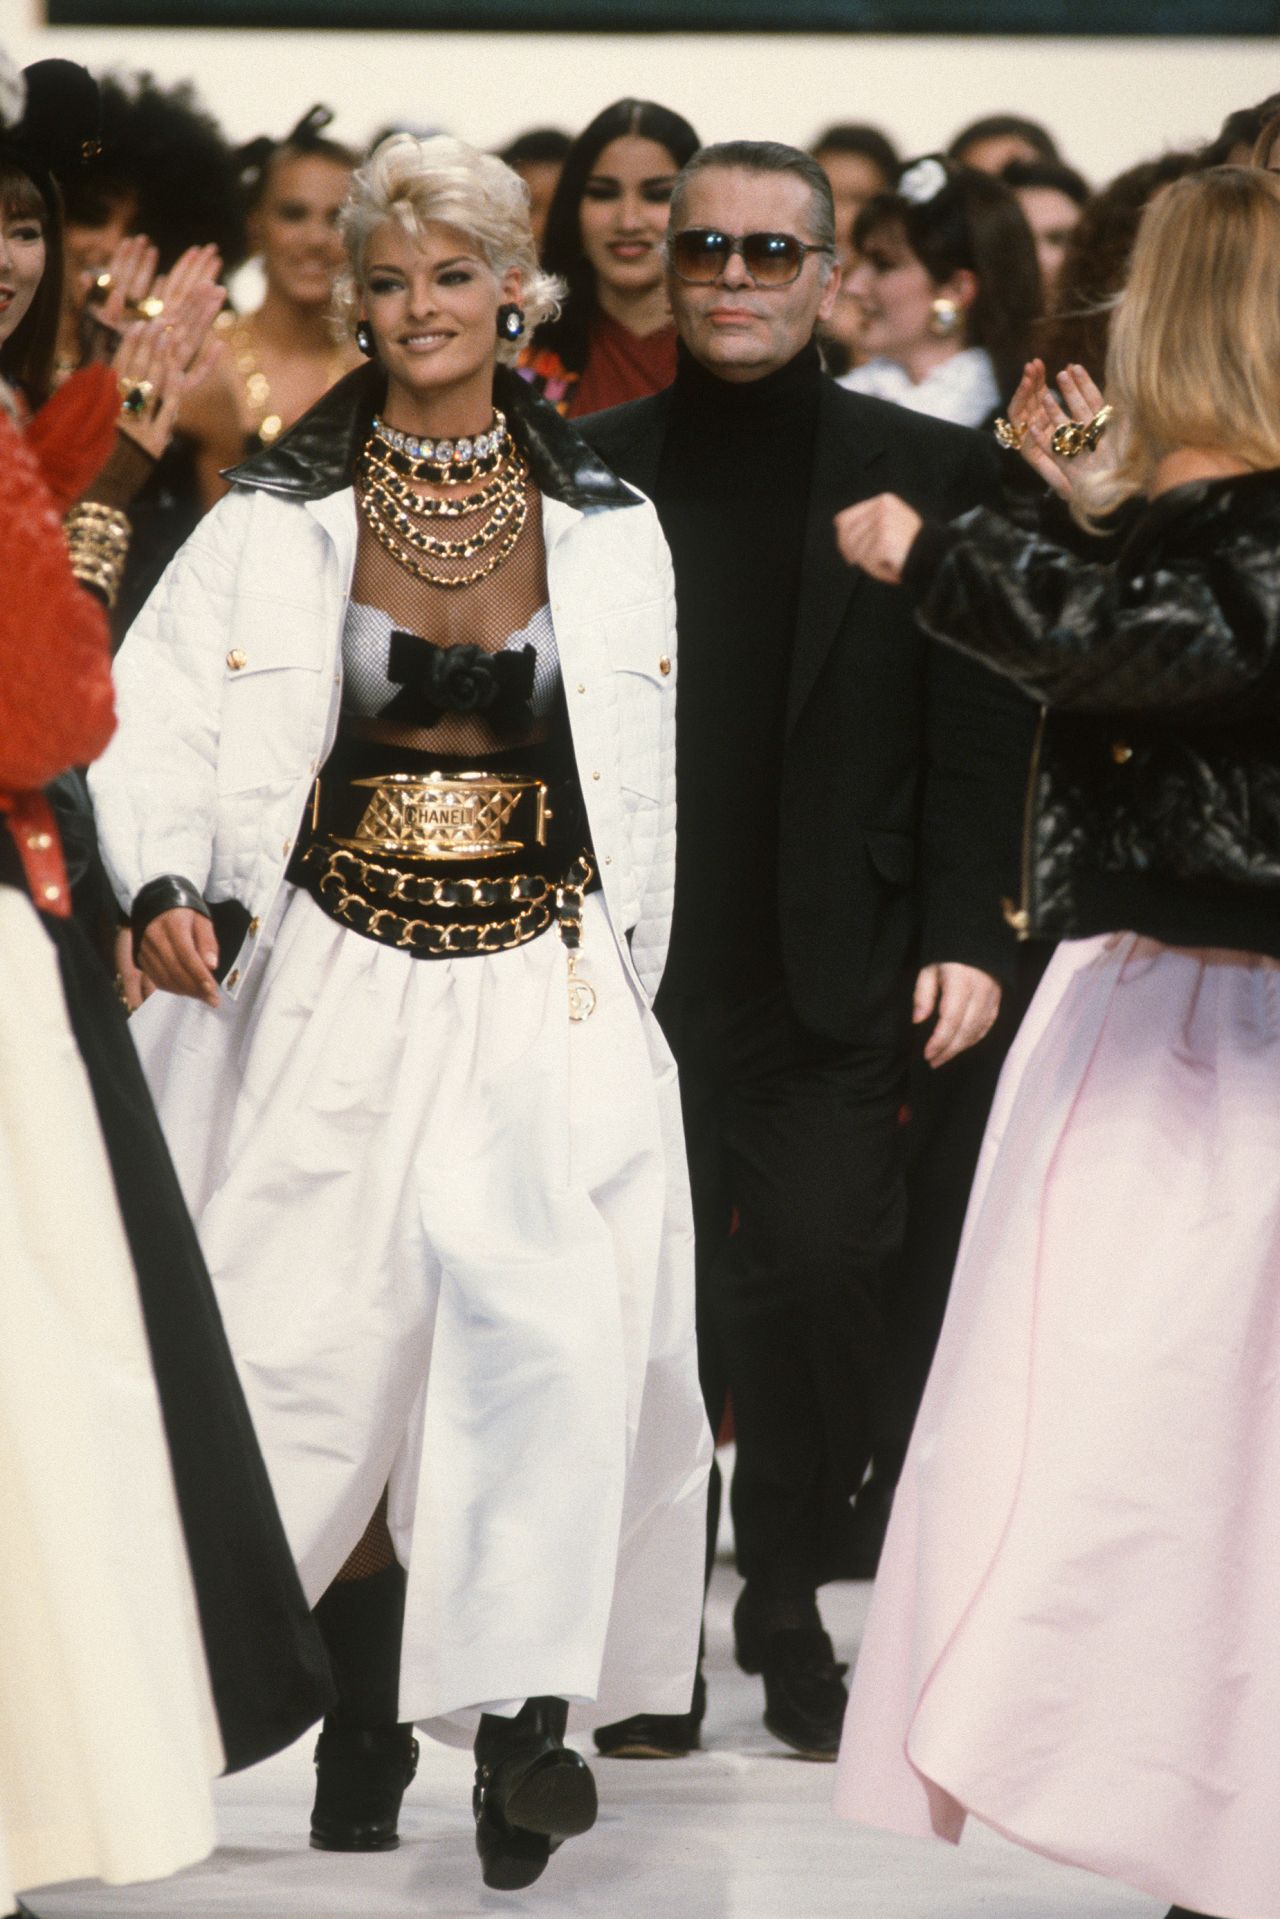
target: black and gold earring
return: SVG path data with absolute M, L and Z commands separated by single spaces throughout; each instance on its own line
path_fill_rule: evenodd
M 360 351 L 367 357 L 372 358 L 376 350 L 373 334 L 368 322 L 362 319 L 355 328 L 355 341 Z
M 497 313 L 497 328 L 499 339 L 513 344 L 521 339 L 525 330 L 525 318 L 523 309 L 516 302 L 506 302 L 499 307 Z

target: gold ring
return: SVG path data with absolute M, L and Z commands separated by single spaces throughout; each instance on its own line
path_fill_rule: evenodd
M 1070 420 L 1061 424 L 1054 430 L 1051 440 L 1052 451 L 1060 457 L 1068 460 L 1073 459 L 1086 449 L 1087 424 Z
M 1015 423 L 1002 416 L 994 422 L 993 431 L 998 444 L 1004 449 L 1016 452 L 1020 450 L 1025 440 L 1029 427 L 1027 421 Z
M 1114 408 L 1109 404 L 1105 404 L 1094 416 L 1087 427 L 1085 437 L 1087 449 L 1091 451 L 1096 448 L 1114 414 Z
M 96 275 L 91 282 L 88 295 L 89 300 L 96 303 L 105 300 L 114 287 L 114 276 L 108 271 L 104 270 Z
M 1114 414 L 1114 407 L 1106 404 L 1087 422 L 1068 421 L 1061 424 L 1055 429 L 1051 442 L 1053 451 L 1064 459 L 1073 459 L 1083 452 L 1092 452 L 1097 446 Z
M 147 380 L 130 380 L 122 378 L 119 382 L 123 412 L 132 417 L 136 417 L 144 413 L 155 392 L 154 384 Z
M 154 295 L 135 301 L 127 302 L 126 312 L 129 317 L 145 320 L 151 320 L 161 317 L 165 311 L 164 300 Z

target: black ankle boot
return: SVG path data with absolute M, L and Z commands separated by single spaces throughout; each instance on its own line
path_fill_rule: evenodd
M 393 1849 L 399 1845 L 398 1817 L 403 1794 L 415 1776 L 419 1749 L 410 1726 L 393 1725 L 370 1729 L 349 1727 L 326 1720 L 316 1747 L 317 1786 L 311 1820 L 310 1843 L 315 1849 L 343 1851 L 380 1851 Z
M 473 1797 L 477 1846 L 486 1887 L 511 1891 L 529 1886 L 542 1874 L 550 1855 L 566 1839 L 588 1831 L 598 1815 L 595 1781 L 583 1757 L 563 1744 L 568 1709 L 566 1701 L 549 1697 L 531 1697 L 513 1719 L 483 1713 L 475 1742 L 476 1782 Z
M 415 1774 L 419 1752 L 411 1724 L 397 1723 L 400 1650 L 406 1583 L 405 1571 L 397 1564 L 367 1578 L 335 1582 L 314 1609 L 332 1663 L 338 1694 L 334 1712 L 326 1717 L 316 1749 L 317 1788 L 311 1822 L 311 1845 L 317 1849 L 345 1851 L 388 1851 L 398 1846 L 398 1815 L 403 1794 Z

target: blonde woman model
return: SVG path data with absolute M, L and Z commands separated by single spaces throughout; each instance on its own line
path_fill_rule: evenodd
M 565 1724 L 684 1707 L 697 1653 L 708 1445 L 694 1362 L 690 1220 L 674 1068 L 649 1008 L 665 955 L 672 890 L 675 652 L 670 561 L 655 516 L 509 368 L 522 334 L 552 308 L 558 288 L 536 266 L 523 185 L 502 163 L 447 137 L 385 141 L 357 176 L 343 216 L 355 337 L 371 359 L 255 460 L 177 558 L 125 643 L 117 673 L 121 729 L 94 782 L 105 855 L 155 993 L 137 1018 L 139 1042 L 196 1219 L 296 1558 L 337 1667 L 341 1703 L 320 1738 L 313 1844 L 334 1849 L 387 1848 L 415 1758 L 412 1721 L 455 1743 L 475 1738 L 477 1838 L 487 1885 L 528 1885 L 557 1844 L 593 1823 L 596 1789 Z
M 897 1498 L 846 1724 L 837 1804 L 851 1819 L 957 1841 L 969 1815 L 1033 1850 L 1224 1919 L 1266 1919 L 1280 1910 L 1280 1831 L 1274 1813 L 1280 1718 L 1280 1405 L 1280 628 L 1280 179 L 1220 168 L 1176 182 L 1145 214 L 1111 341 L 1107 394 L 1117 411 L 1090 472 L 1078 445 L 1106 424 L 1079 368 L 1060 376 L 1077 428 L 1059 414 L 1033 364 L 1013 414 L 1042 470 L 1066 487 L 1086 527 L 1122 505 L 1132 513 L 1117 554 L 1091 562 L 979 510 L 947 529 L 925 528 L 902 502 L 882 496 L 840 516 L 844 556 L 883 580 L 904 580 L 929 631 L 1000 668 L 1042 701 L 1042 732 L 1031 775 L 1020 926 L 1063 939 L 1006 1065 L 976 1181 L 945 1328 Z

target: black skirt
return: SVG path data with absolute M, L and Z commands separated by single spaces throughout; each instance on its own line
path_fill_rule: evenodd
M 228 1772 L 252 1765 L 290 1744 L 321 1716 L 333 1699 L 326 1653 L 301 1589 L 225 1335 L 210 1280 L 124 1016 L 105 966 L 76 919 L 41 918 L 55 947 L 72 1031 L 89 1078 L 135 1268 Z M 10 839 L 0 827 L 0 882 L 23 884 Z

